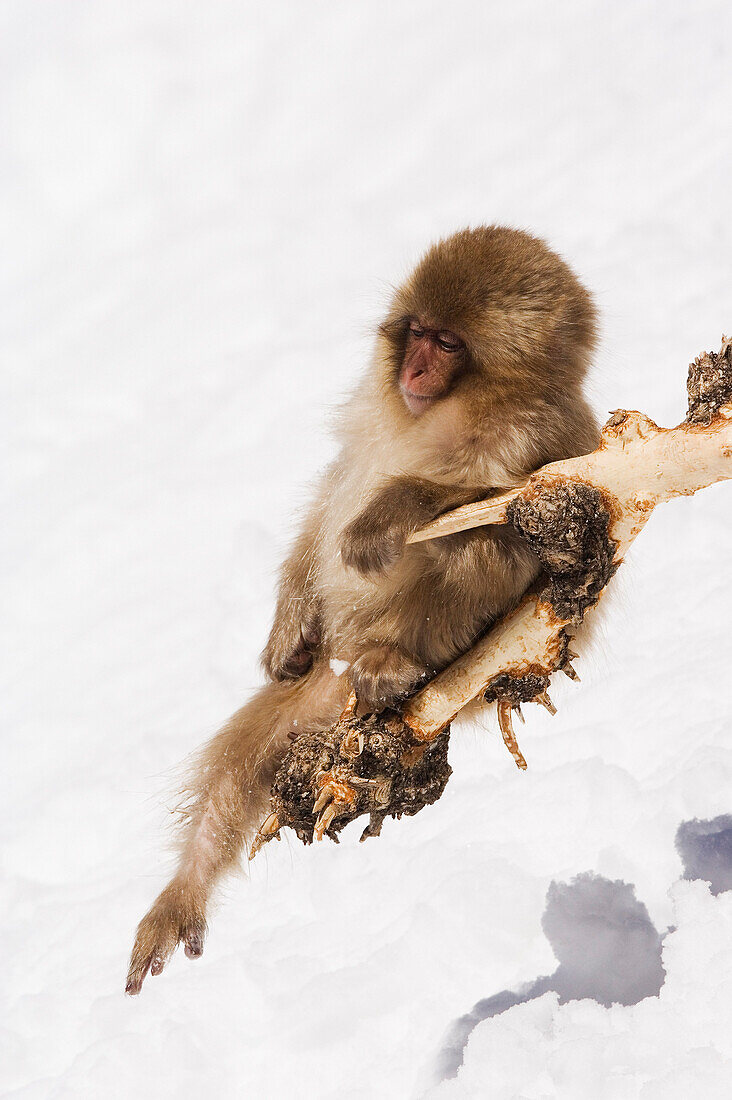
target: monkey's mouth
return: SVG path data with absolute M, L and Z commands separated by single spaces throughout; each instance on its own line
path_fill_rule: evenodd
M 400 386 L 401 395 L 408 409 L 414 416 L 418 416 L 425 412 L 431 405 L 435 401 L 435 397 L 418 395 L 413 393 L 402 383 Z

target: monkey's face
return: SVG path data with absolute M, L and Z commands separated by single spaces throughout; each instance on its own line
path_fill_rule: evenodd
M 449 416 L 461 415 L 466 422 L 493 415 L 496 409 L 521 408 L 533 402 L 556 403 L 580 385 L 595 338 L 594 309 L 588 295 L 566 264 L 542 242 L 521 231 L 494 226 L 459 232 L 431 247 L 402 286 L 395 293 L 387 318 L 380 328 L 381 343 L 377 360 L 377 377 L 403 417 L 417 418 L 442 404 Z M 423 427 L 442 425 L 445 417 L 426 416 Z
M 399 375 L 399 388 L 407 408 L 413 416 L 420 416 L 436 402 L 450 391 L 464 361 L 464 345 L 458 336 L 449 330 L 437 330 L 430 328 L 419 319 L 411 319 L 407 330 L 403 358 Z

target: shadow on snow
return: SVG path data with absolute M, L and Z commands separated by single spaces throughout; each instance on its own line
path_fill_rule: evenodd
M 448 1029 L 435 1067 L 434 1082 L 455 1077 L 463 1061 L 464 1051 L 471 1032 L 480 1022 L 550 991 L 557 992 L 560 1003 L 589 997 L 608 1007 L 612 1004 L 633 1005 L 645 998 L 658 995 L 665 977 L 661 959 L 662 935 L 654 928 L 645 905 L 636 898 L 634 886 L 619 880 L 615 881 L 587 872 L 566 883 L 551 882 L 541 925 L 559 963 L 555 971 L 515 990 L 505 990 L 478 1001 L 468 1013 L 454 1021 Z M 732 814 L 713 819 L 684 821 L 677 830 L 676 846 L 684 866 L 684 878 L 707 880 L 714 895 L 732 888 Z

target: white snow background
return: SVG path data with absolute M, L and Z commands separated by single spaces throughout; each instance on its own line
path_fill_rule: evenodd
M 481 724 L 456 723 L 450 748 L 454 774 L 442 801 L 413 819 L 387 822 L 381 839 L 359 846 L 357 825 L 335 846 L 271 845 L 223 891 L 202 961 L 179 956 L 133 1000 L 122 995 L 134 927 L 171 870 L 166 847 L 176 768 L 252 691 L 273 608 L 275 572 L 312 476 L 333 454 L 327 419 L 362 371 L 387 294 L 431 240 L 466 224 L 497 222 L 528 228 L 552 242 L 595 291 L 604 327 L 591 393 L 599 414 L 629 406 L 671 425 L 684 417 L 686 364 L 732 328 L 732 9 L 726 1 L 575 3 L 241 2 L 4 0 L 0 8 L 0 295 L 2 386 L 2 1025 L 0 1087 L 13 1100 L 170 1097 L 341 1098 L 717 1098 L 732 1091 L 732 894 L 685 880 L 673 839 L 680 822 L 732 812 L 731 648 L 732 486 L 723 484 L 658 510 L 624 566 L 604 615 L 603 644 L 577 664 L 583 683 L 555 686 L 556 718 L 530 706 L 520 735 L 530 771 L 518 773 L 489 713 Z M 541 924 L 548 887 L 587 872 L 631 885 L 648 918 L 620 919 L 619 973 L 632 954 L 621 939 L 651 922 L 662 935 L 666 981 L 657 997 L 613 1007 L 548 991 L 475 1026 L 458 1076 L 440 1082 L 439 1059 L 449 1029 L 479 1001 L 551 974 L 558 964 Z M 593 934 L 571 915 L 562 928 L 580 957 Z

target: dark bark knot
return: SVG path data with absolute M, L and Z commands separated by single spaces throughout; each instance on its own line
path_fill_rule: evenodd
M 343 718 L 328 730 L 299 736 L 286 755 L 273 784 L 271 805 L 280 825 L 292 828 L 303 843 L 311 843 L 318 816 L 314 803 L 325 785 L 334 784 L 334 804 L 338 801 L 338 812 L 323 833 L 333 838 L 351 821 L 364 814 L 370 814 L 370 822 L 362 838 L 377 835 L 385 816 L 412 816 L 441 797 L 451 773 L 447 759 L 449 728 L 428 744 L 415 744 L 413 733 L 394 711 L 386 711 L 380 715 Z
M 721 407 L 732 402 L 732 340 L 723 337 L 722 347 L 718 353 L 710 352 L 696 358 L 690 365 L 687 382 L 688 403 L 687 424 L 709 425 Z
M 558 482 L 532 490 L 531 495 L 517 497 L 507 508 L 507 519 L 540 559 L 547 581 L 540 598 L 552 604 L 558 617 L 576 622 L 581 621 L 587 609 L 593 606 L 617 568 L 613 560 L 618 545 L 608 534 L 610 517 L 599 489 L 579 482 Z

